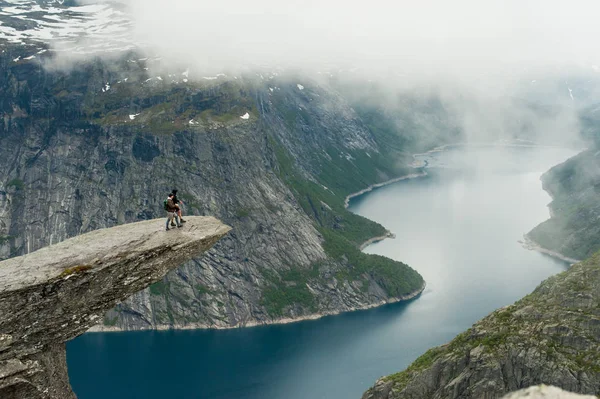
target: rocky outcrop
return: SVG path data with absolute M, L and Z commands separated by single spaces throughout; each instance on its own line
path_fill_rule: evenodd
M 189 217 L 183 228 L 165 231 L 164 219 L 150 220 L 91 232 L 42 249 L 27 255 L 0 262 L 0 397 L 4 399 L 43 398 L 61 399 L 74 398 L 68 379 L 65 355 L 65 342 L 83 333 L 102 320 L 105 313 L 121 301 L 163 278 L 166 273 L 210 248 L 231 229 L 213 217 Z
M 596 399 L 598 398 L 595 396 L 574 394 L 574 393 L 567 392 L 558 388 L 550 386 L 541 385 L 521 390 L 504 396 L 503 399 Z
M 538 384 L 554 385 L 571 392 L 595 395 L 600 393 L 600 283 L 600 253 L 574 266 L 567 271 L 546 280 L 531 294 L 512 305 L 496 311 L 447 344 L 428 351 L 402 372 L 382 378 L 364 394 L 363 399 L 414 399 L 435 398 L 462 399 L 497 398 L 509 392 Z

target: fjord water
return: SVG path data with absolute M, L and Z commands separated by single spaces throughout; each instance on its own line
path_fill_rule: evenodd
M 80 399 L 110 398 L 303 399 L 307 398 L 344 399 L 358 398 L 378 377 L 401 370 L 430 347 L 444 343 L 496 308 L 510 304 L 531 291 L 544 279 L 568 268 L 565 263 L 523 248 L 518 242 L 527 231 L 550 216 L 546 205 L 552 200 L 542 189 L 539 177 L 549 168 L 575 154 L 574 150 L 550 148 L 503 147 L 469 147 L 418 156 L 430 166 L 429 177 L 404 181 L 378 189 L 352 201 L 350 210 L 379 222 L 396 234 L 396 239 L 383 241 L 367 248 L 367 252 L 384 255 L 407 263 L 419 271 L 428 284 L 421 296 L 407 303 L 394 304 L 374 309 L 293 324 L 220 331 L 175 331 L 86 334 L 67 344 L 68 366 L 73 388 Z

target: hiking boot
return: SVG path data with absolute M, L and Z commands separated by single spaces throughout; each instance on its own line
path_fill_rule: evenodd
M 170 229 L 167 225 L 166 230 L 167 231 L 171 230 Z
M 180 224 L 176 227 L 180 228 L 184 226 L 183 225 Z
M 171 224 L 171 227 L 175 227 L 176 225 L 176 223 L 175 222 L 171 222 L 170 226 Z
M 182 223 L 186 223 L 186 220 L 181 219 L 180 222 Z

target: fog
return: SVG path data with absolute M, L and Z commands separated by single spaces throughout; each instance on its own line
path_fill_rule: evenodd
M 251 65 L 279 65 L 285 67 L 321 68 L 325 66 L 385 69 L 395 68 L 427 75 L 431 74 L 470 77 L 486 74 L 533 72 L 573 66 L 591 66 L 600 63 L 596 42 L 600 29 L 596 17 L 600 11 L 600 5 L 593 1 L 560 2 L 535 0 L 523 1 L 512 0 L 502 1 L 459 0 L 450 2 L 438 0 L 410 1 L 392 1 L 378 0 L 355 2 L 336 0 L 311 0 L 297 1 L 258 0 L 252 1 L 230 0 L 210 1 L 180 0 L 168 2 L 163 0 L 125 0 L 133 18 L 137 41 L 144 42 L 179 61 L 186 62 L 192 61 L 210 68 L 222 68 Z
M 336 0 L 256 0 L 251 2 L 238 0 L 201 1 L 193 0 L 122 0 L 133 21 L 132 38 L 146 54 L 162 56 L 163 67 L 185 69 L 214 74 L 223 72 L 233 74 L 254 69 L 291 70 L 305 74 L 328 73 L 341 74 L 345 79 L 377 82 L 394 97 L 397 93 L 433 93 L 441 98 L 445 106 L 458 114 L 468 139 L 498 138 L 524 126 L 536 130 L 532 136 L 576 142 L 580 129 L 578 112 L 594 98 L 596 84 L 600 59 L 596 41 L 600 34 L 599 14 L 600 3 L 584 0 L 568 2 L 535 0 L 521 1 L 442 0 L 394 1 L 377 0 L 356 2 Z M 541 104 L 551 108 L 541 111 L 523 104 Z

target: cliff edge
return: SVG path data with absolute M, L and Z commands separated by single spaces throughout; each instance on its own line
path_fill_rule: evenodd
M 119 302 L 163 278 L 166 273 L 212 247 L 218 240 L 229 232 L 230 228 L 213 217 L 186 217 L 187 221 L 183 228 L 164 231 L 164 219 L 156 219 L 90 232 L 23 256 L 0 262 L 0 397 L 4 399 L 19 398 L 75 398 L 69 383 L 66 365 L 65 342 L 83 333 L 102 320 L 105 313 Z
M 552 386 L 539 385 L 541 386 L 535 386 L 509 394 L 503 397 L 503 399 L 597 399 L 597 396 L 585 395 L 581 395 L 568 392 Z

